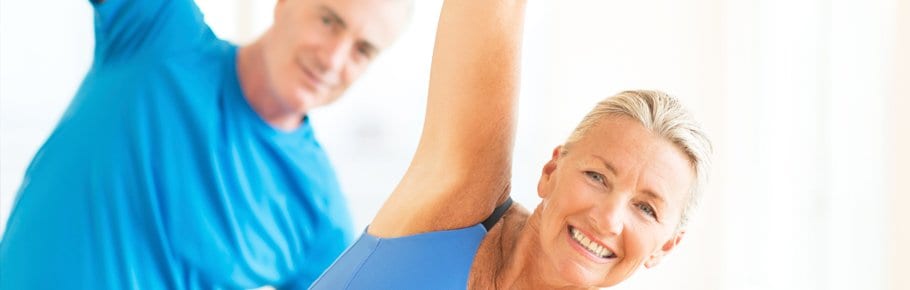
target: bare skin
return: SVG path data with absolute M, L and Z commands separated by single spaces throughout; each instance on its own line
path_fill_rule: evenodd
M 522 231 L 527 227 L 534 227 L 527 222 L 530 214 L 527 209 L 518 204 L 513 204 L 498 224 L 491 229 L 481 243 L 470 271 L 468 289 L 528 289 L 533 283 L 520 279 L 525 269 L 524 265 L 527 260 L 516 254 L 515 247 L 528 247 L 534 243 L 532 239 L 522 238 Z

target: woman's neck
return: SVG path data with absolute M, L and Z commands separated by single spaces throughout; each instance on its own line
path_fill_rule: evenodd
M 547 262 L 540 261 L 542 250 L 539 239 L 541 217 L 538 209 L 519 224 L 514 226 L 503 234 L 508 242 L 504 242 L 500 250 L 503 254 L 501 260 L 496 266 L 493 282 L 496 289 L 558 289 L 557 282 L 549 278 L 548 273 L 542 268 Z M 571 287 L 563 287 L 559 289 L 575 289 Z
M 508 242 L 502 244 L 502 260 L 498 263 L 493 282 L 496 289 L 538 289 L 542 284 L 539 268 L 535 266 L 534 261 L 538 256 L 540 246 L 537 240 L 539 231 L 539 215 L 535 213 L 526 218 L 524 222 L 511 226 L 509 230 L 503 232 L 503 234 Z

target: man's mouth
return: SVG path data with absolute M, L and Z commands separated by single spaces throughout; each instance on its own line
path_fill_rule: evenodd
M 304 65 L 299 65 L 299 68 L 303 74 L 303 77 L 307 83 L 311 86 L 314 91 L 319 91 L 323 90 L 327 87 L 328 83 L 321 77 L 314 73 Z

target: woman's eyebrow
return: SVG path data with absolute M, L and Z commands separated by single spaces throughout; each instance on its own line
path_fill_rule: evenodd
M 649 189 L 641 190 L 641 194 L 642 193 L 649 196 L 653 199 L 655 200 L 662 205 L 666 203 L 666 202 L 662 195 L 661 194 Z
M 618 175 L 618 173 L 615 167 L 608 161 L 604 158 L 598 155 L 591 155 L 595 158 L 601 161 L 605 168 L 606 168 L 614 175 Z

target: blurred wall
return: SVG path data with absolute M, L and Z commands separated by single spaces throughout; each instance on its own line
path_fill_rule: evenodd
M 907 247 L 910 243 L 910 179 L 910 131 L 910 52 L 910 6 L 910 1 L 900 1 L 895 11 L 897 24 L 894 32 L 895 38 L 895 47 L 892 52 L 895 60 L 890 68 L 891 72 L 888 79 L 893 89 L 890 95 L 888 127 L 891 136 L 889 144 L 886 149 L 889 154 L 893 154 L 893 158 L 889 158 L 889 167 L 888 174 L 890 183 L 889 190 L 891 196 L 888 201 L 890 216 L 886 219 L 890 221 L 888 243 L 889 281 L 889 290 L 910 289 L 910 276 L 907 271 L 910 267 L 910 251 Z

